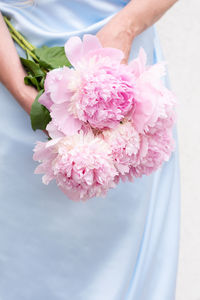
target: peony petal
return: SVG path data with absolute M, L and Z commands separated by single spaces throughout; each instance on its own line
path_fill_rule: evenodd
M 58 127 L 54 121 L 52 120 L 53 121 L 49 122 L 46 128 L 46 129 L 48 132 L 50 137 L 53 139 L 61 137 L 65 136 L 64 135 L 59 129 L 58 131 Z
M 154 83 L 155 88 L 160 86 L 159 82 L 161 78 L 162 77 L 166 75 L 166 70 L 165 65 L 168 63 L 164 62 L 160 62 L 156 64 L 155 64 L 149 68 L 148 69 L 143 75 L 146 77 L 149 82 Z
M 34 151 L 33 158 L 33 160 L 39 161 L 40 160 L 45 160 L 43 161 L 51 159 L 56 155 L 51 151 L 50 146 L 47 148 L 48 143 L 42 142 L 37 142 L 37 143 L 33 151 Z
M 145 50 L 142 48 L 140 48 L 138 57 L 130 62 L 129 61 L 129 66 L 134 74 L 137 76 L 139 76 L 145 71 L 146 67 L 147 56 Z
M 64 134 L 68 135 L 72 135 L 76 133 L 77 133 L 78 130 L 81 129 L 82 123 L 81 121 L 75 118 L 71 115 L 68 112 L 67 107 L 68 109 L 68 104 L 65 103 L 57 105 L 55 103 L 52 107 L 51 117 L 52 116 L 58 126 L 58 130 L 62 131 Z
M 155 102 L 146 100 L 144 98 L 142 102 L 137 102 L 136 104 L 134 113 L 132 117 L 132 120 L 138 131 L 139 132 L 143 132 L 144 129 L 146 124 L 151 117 L 154 111 L 155 107 Z
M 58 68 L 53 70 L 52 70 L 47 73 L 46 78 L 44 83 L 44 87 L 46 92 L 51 92 L 54 87 L 55 83 L 61 79 L 63 74 L 63 68 Z
M 52 139 L 47 142 L 46 141 L 46 146 L 47 150 L 49 148 L 51 148 L 57 144 L 61 139 L 61 137 L 57 137 L 59 138 Z
M 83 52 L 83 44 L 80 38 L 76 36 L 75 37 L 71 37 L 65 44 L 64 49 L 65 47 L 65 52 L 68 59 L 73 66 L 76 66 L 77 62 L 82 58 Z
M 106 48 L 100 48 L 92 51 L 88 53 L 88 56 L 95 55 L 105 57 L 110 57 L 112 60 L 113 61 L 120 63 L 123 58 L 124 58 L 124 54 L 120 49 L 114 48 L 104 47 Z
M 53 103 L 50 97 L 49 93 L 45 92 L 39 97 L 38 102 L 40 103 L 44 106 L 50 111 L 50 109 Z
M 96 36 L 89 34 L 85 34 L 83 37 L 83 55 L 85 56 L 88 52 L 102 48 L 102 46 L 99 40 Z
M 66 68 L 63 69 L 62 76 L 55 84 L 54 86 L 54 90 L 51 93 L 51 98 L 53 102 L 59 104 L 65 102 L 67 102 L 70 98 L 72 94 L 72 92 L 68 90 L 67 85 L 68 82 L 71 74 L 70 69 L 66 67 Z

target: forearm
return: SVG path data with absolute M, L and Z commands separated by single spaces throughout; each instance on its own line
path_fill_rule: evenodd
M 24 84 L 24 77 L 26 73 L 21 63 L 16 49 L 9 32 L 0 12 L 0 36 L 1 40 L 0 47 L 0 81 L 4 84 L 14 97 L 24 109 L 28 113 L 30 114 L 31 106 L 38 92 L 33 88 Z
M 120 12 L 118 16 L 121 20 L 121 23 L 124 24 L 125 28 L 133 38 L 138 35 L 146 29 L 154 24 L 171 6 L 177 2 L 177 0 L 131 0 Z
M 146 29 L 151 26 L 172 6 L 178 0 L 131 0 L 127 5 L 121 12 L 121 16 L 128 24 L 127 23 L 127 28 L 129 28 L 130 32 L 133 36 L 134 37 L 138 35 Z
M 141 33 L 150 26 L 154 24 L 177 0 L 131 0 L 126 6 L 116 14 L 114 16 L 97 34 L 101 42 L 104 47 L 114 47 L 119 49 L 124 52 L 124 58 L 121 63 L 127 63 L 132 43 L 135 37 Z

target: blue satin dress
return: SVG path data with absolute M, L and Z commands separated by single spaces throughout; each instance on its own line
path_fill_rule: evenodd
M 47 140 L 43 132 L 32 132 L 29 117 L 4 86 L 0 85 L 1 106 L 0 111 L 0 156 L 0 299 L 5 300 L 174 300 L 176 283 L 179 242 L 180 212 L 178 148 L 172 155 L 170 160 L 159 170 L 150 176 L 136 179 L 134 183 L 120 183 L 117 188 L 110 190 L 106 198 L 93 198 L 86 202 L 72 202 L 52 183 L 48 186 L 42 185 L 41 176 L 33 173 L 37 163 L 32 160 L 33 148 L 36 140 Z M 45 44 L 50 46 L 63 45 L 70 36 L 77 35 L 81 36 L 85 33 L 96 33 L 116 13 L 129 1 L 121 0 L 35 0 L 35 5 L 19 5 L 21 1 L 0 1 L 0 11 L 11 17 L 11 22 L 33 45 L 40 46 Z M 137 55 L 140 46 L 144 47 L 150 64 L 160 60 L 162 56 L 155 28 L 151 27 L 136 38 L 133 42 L 130 59 Z M 18 53 L 23 53 L 16 45 Z M 173 134 L 177 140 L 176 129 Z

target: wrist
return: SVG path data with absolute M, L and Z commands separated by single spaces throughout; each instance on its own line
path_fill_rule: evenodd
M 142 9 L 138 3 L 134 1 L 131 1 L 120 11 L 119 16 L 124 27 L 126 31 L 130 36 L 133 39 L 151 25 L 148 21 L 148 17 L 143 13 Z
M 116 39 L 126 41 L 131 44 L 136 35 L 134 28 L 133 28 L 131 19 L 127 15 L 122 9 L 118 14 L 115 15 L 111 21 L 111 27 L 112 27 L 114 23 L 115 29 L 115 30 L 113 34 Z
M 121 24 L 121 28 L 123 28 L 123 30 L 132 40 L 139 34 L 141 30 L 140 25 L 137 21 L 137 16 L 134 16 L 133 11 L 133 9 L 131 9 L 130 10 L 129 5 L 128 5 L 125 7 L 120 11 L 118 16 L 120 24 Z
M 32 104 L 34 101 L 38 93 L 38 91 L 34 88 L 30 86 L 26 86 L 24 83 L 24 86 L 19 90 L 19 94 L 17 100 L 24 110 L 29 114 L 30 114 Z

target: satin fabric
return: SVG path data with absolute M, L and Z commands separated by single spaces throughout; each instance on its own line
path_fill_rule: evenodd
M 93 198 L 86 202 L 72 202 L 52 183 L 48 186 L 42 185 L 41 176 L 32 174 L 37 164 L 32 159 L 32 150 L 37 139 L 46 141 L 46 136 L 41 132 L 32 132 L 29 118 L 5 87 L 1 84 L 0 89 L 1 108 L 0 113 L 0 272 L 0 299 L 7 300 L 153 300 L 175 300 L 175 294 L 179 241 L 180 207 L 178 146 L 169 161 L 163 167 L 150 176 L 136 179 L 134 183 L 120 183 L 115 189 L 110 190 L 106 198 Z M 95 33 L 118 11 L 128 2 L 121 0 L 37 0 L 33 6 L 21 6 L 19 1 L 0 1 L 0 8 L 3 13 L 11 17 L 12 24 L 27 37 L 30 42 L 37 46 L 47 45 L 51 46 L 63 45 L 70 36 L 77 35 L 81 36 L 85 33 Z M 143 46 L 148 55 L 148 62 L 153 63 L 160 60 L 162 56 L 156 31 L 151 27 L 133 41 L 130 59 L 137 55 L 140 47 Z M 177 141 L 176 128 L 173 133 Z M 19 54 L 24 53 L 16 46 Z

